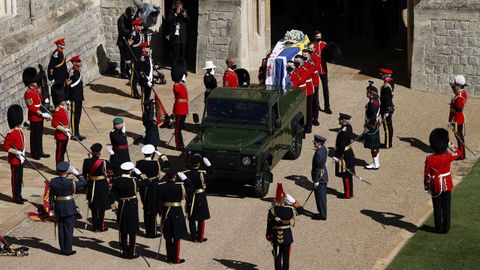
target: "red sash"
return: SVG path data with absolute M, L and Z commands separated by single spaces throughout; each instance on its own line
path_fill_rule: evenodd
M 99 159 L 92 165 L 92 166 L 89 171 L 89 177 L 95 176 L 94 175 L 96 171 L 101 165 L 104 161 L 105 160 Z

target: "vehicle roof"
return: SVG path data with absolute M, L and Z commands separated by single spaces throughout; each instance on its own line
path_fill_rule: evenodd
M 262 86 L 255 85 L 247 88 L 226 88 L 220 87 L 213 90 L 208 97 L 209 100 L 210 98 L 215 99 L 242 100 L 247 100 L 251 101 L 271 103 L 275 101 L 279 97 L 280 93 L 277 88 L 273 88 Z

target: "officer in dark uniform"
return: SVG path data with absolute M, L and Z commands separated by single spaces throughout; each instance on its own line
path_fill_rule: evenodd
M 204 238 L 205 226 L 205 220 L 210 219 L 210 215 L 209 210 L 206 192 L 206 185 L 205 181 L 206 175 L 206 171 L 199 170 L 202 162 L 202 157 L 198 154 L 194 154 L 191 161 L 193 169 L 184 172 L 187 177 L 185 184 L 187 193 L 186 206 L 189 222 L 189 227 L 192 241 L 197 242 L 206 242 L 208 238 Z M 208 170 L 211 165 L 208 159 L 204 158 L 203 160 Z
M 208 96 L 213 89 L 217 88 L 217 81 L 214 75 L 215 73 L 216 66 L 214 65 L 213 61 L 206 61 L 205 67 L 202 69 L 206 72 L 203 78 L 203 80 L 205 88 L 205 95 L 204 100 L 206 100 Z
M 302 214 L 304 211 L 299 202 L 295 200 L 292 196 L 284 193 L 284 192 L 280 181 L 277 186 L 277 191 L 274 205 L 269 209 L 267 219 L 266 239 L 272 244 L 272 253 L 274 257 L 275 267 L 276 270 L 289 270 L 289 265 L 291 250 L 291 245 L 293 242 L 293 236 L 291 228 L 295 225 L 295 218 L 298 214 Z
M 156 147 L 159 147 L 161 143 L 159 132 L 159 128 L 157 125 L 155 110 L 155 105 L 153 100 L 147 100 L 144 104 L 144 111 L 142 117 L 142 121 L 145 128 L 145 135 L 143 141 L 143 145 L 151 144 Z
M 140 31 L 141 31 L 142 21 L 141 19 L 138 19 L 133 21 L 132 20 L 133 30 L 129 39 L 128 40 L 128 44 L 130 47 L 126 49 L 129 50 L 128 56 L 127 58 L 130 63 L 130 68 L 131 72 L 130 77 L 131 97 L 136 99 L 140 99 L 141 97 L 138 92 L 137 85 L 140 78 L 138 72 L 135 72 L 138 61 L 141 55 L 141 50 L 139 46 L 142 43 Z
M 57 164 L 57 170 L 59 177 L 54 178 L 50 181 L 49 186 L 50 190 L 49 193 L 50 209 L 54 209 L 55 218 L 58 229 L 59 243 L 62 256 L 63 255 L 69 256 L 74 254 L 77 252 L 72 250 L 73 231 L 75 223 L 79 214 L 78 210 L 73 197 L 78 190 L 87 187 L 87 182 L 79 172 L 66 161 L 63 161 Z M 67 172 L 73 173 L 78 179 L 78 182 L 67 178 Z
M 48 66 L 48 79 L 53 82 L 57 84 L 62 86 L 65 92 L 65 84 L 67 80 L 69 75 L 67 70 L 66 59 L 64 54 L 65 44 L 65 39 L 61 38 L 54 42 L 57 46 L 56 50 L 52 54 Z M 66 91 L 64 97 L 68 98 Z
M 369 101 L 365 107 L 365 116 L 364 133 L 363 131 L 364 139 L 364 147 L 371 150 L 371 153 L 373 162 L 365 166 L 366 169 L 371 170 L 375 170 L 379 169 L 380 165 L 379 158 L 380 138 L 379 134 L 380 118 L 380 112 L 381 104 L 378 93 L 378 89 L 374 86 L 373 87 L 373 82 L 369 82 L 369 86 L 367 88 L 367 92 L 366 94 L 369 99 Z
M 67 82 L 67 87 L 69 95 L 69 99 L 71 103 L 71 113 L 70 117 L 71 129 L 72 132 L 80 141 L 87 138 L 84 136 L 80 135 L 79 129 L 84 97 L 83 92 L 83 84 L 81 70 L 81 60 L 79 55 L 76 55 L 69 60 L 73 65 L 71 70 L 69 79 Z M 75 137 L 71 139 L 76 140 Z
M 92 231 L 96 232 L 100 231 L 101 232 L 109 230 L 105 225 L 104 221 L 105 211 L 110 209 L 109 179 L 111 178 L 113 172 L 110 163 L 106 160 L 100 158 L 102 147 L 101 143 L 95 143 L 90 147 L 91 153 L 91 157 L 84 159 L 82 172 L 84 177 L 88 181 L 87 198 L 89 208 L 92 213 L 92 224 L 93 226 Z
M 130 54 L 127 41 L 129 38 L 131 33 L 132 27 L 133 8 L 128 6 L 123 14 L 118 18 L 117 23 L 118 32 L 117 45 L 119 49 L 120 53 L 120 58 L 121 58 L 120 62 L 121 78 L 129 78 L 128 73 L 129 75 L 129 67 L 126 63 L 127 58 L 128 54 Z
M 146 183 L 143 181 L 139 181 L 135 178 L 140 176 L 141 172 L 135 168 L 133 162 L 124 162 L 121 166 L 122 175 L 113 179 L 112 182 L 112 186 L 111 190 L 112 196 L 118 203 L 118 207 L 113 207 L 114 211 L 116 211 L 120 239 L 119 239 L 122 252 L 123 258 L 130 259 L 138 257 L 135 251 L 136 239 L 136 235 L 139 229 L 138 204 L 137 196 L 136 195 L 138 187 L 144 186 Z M 132 177 L 132 173 L 136 175 L 136 177 Z
M 127 137 L 125 132 L 126 130 L 125 124 L 123 118 L 119 117 L 113 118 L 113 128 L 109 135 L 110 136 L 110 140 L 113 150 L 109 151 L 111 155 L 110 160 L 114 169 L 114 173 L 117 177 L 121 173 L 119 169 L 121 165 L 125 162 L 130 161 L 128 145 Z
M 149 100 L 151 95 L 153 84 L 153 72 L 152 61 L 150 55 L 150 48 L 148 42 L 143 42 L 138 45 L 141 49 L 141 55 L 136 66 L 136 72 L 140 75 L 141 97 L 142 95 L 141 102 L 142 112 L 144 112 L 144 103 Z
M 382 68 L 380 70 L 380 74 L 384 82 L 380 90 L 380 96 L 381 106 L 380 110 L 384 132 L 385 140 L 384 147 L 388 149 L 392 147 L 393 131 L 393 121 L 392 117 L 394 110 L 393 98 L 394 86 L 394 81 L 392 77 L 391 77 L 393 72 L 391 70 Z
M 313 219 L 322 220 L 327 220 L 327 200 L 326 196 L 327 192 L 328 174 L 326 166 L 326 162 L 328 155 L 328 150 L 325 146 L 326 139 L 319 135 L 315 135 L 313 143 L 314 143 L 315 153 L 313 157 L 312 164 L 312 168 L 311 175 L 314 186 L 315 191 L 314 191 L 317 208 L 319 214 L 314 216 Z
M 169 12 L 168 16 L 166 17 L 166 21 L 169 28 L 169 38 L 173 53 L 172 63 L 174 63 L 177 59 L 181 58 L 185 58 L 186 51 L 187 37 L 187 24 L 190 20 L 190 18 L 187 14 L 187 11 L 183 7 L 182 1 L 176 0 L 173 5 L 173 8 Z
M 156 229 L 157 226 L 156 217 L 158 213 L 158 209 L 157 205 L 158 197 L 156 187 L 159 183 L 160 167 L 159 161 L 154 159 L 155 151 L 155 147 L 150 144 L 146 144 L 142 149 L 142 153 L 144 154 L 145 158 L 142 160 L 137 161 L 136 166 L 142 173 L 142 178 L 145 178 L 148 184 L 146 186 L 139 188 L 142 204 L 143 204 L 144 222 L 145 229 L 147 238 L 157 238 Z
M 164 239 L 165 239 L 167 254 L 167 259 L 169 263 L 178 264 L 185 262 L 185 260 L 180 258 L 180 240 L 187 232 L 187 230 L 181 202 L 185 197 L 185 190 L 183 182 L 176 182 L 177 173 L 171 168 L 167 168 L 165 172 L 167 176 L 167 181 L 162 183 L 157 186 L 159 199 L 159 207 L 161 210 L 161 227 Z M 186 176 L 182 173 L 180 173 L 181 177 L 180 179 L 185 180 Z
M 351 146 L 352 142 L 353 131 L 350 122 L 351 116 L 340 112 L 339 119 L 340 130 L 336 138 L 335 148 L 335 152 L 333 158 L 335 162 L 335 176 L 342 178 L 344 189 L 344 199 L 350 199 L 353 195 L 353 177 L 351 172 L 355 173 L 355 158 L 353 150 Z M 347 169 L 351 171 L 349 173 Z

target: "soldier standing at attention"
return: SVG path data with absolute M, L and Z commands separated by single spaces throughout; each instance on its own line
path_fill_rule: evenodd
M 50 189 L 49 193 L 50 209 L 54 209 L 55 221 L 57 224 L 60 249 L 62 255 L 69 256 L 74 254 L 77 252 L 72 250 L 73 232 L 76 220 L 79 215 L 77 207 L 74 200 L 74 195 L 78 190 L 87 186 L 87 183 L 83 176 L 73 167 L 66 161 L 62 161 L 56 165 L 59 176 L 52 179 L 49 184 Z M 78 179 L 78 182 L 67 178 L 67 172 L 73 173 Z
M 67 86 L 69 95 L 69 99 L 71 103 L 71 118 L 70 116 L 71 124 L 71 129 L 73 135 L 81 141 L 87 137 L 80 135 L 79 126 L 82 110 L 84 97 L 83 90 L 83 84 L 81 70 L 81 60 L 79 54 L 70 59 L 70 62 L 72 62 L 73 66 L 71 70 L 69 80 L 67 80 Z M 76 140 L 75 137 L 71 139 Z
M 232 88 L 238 88 L 239 86 L 239 81 L 237 76 L 235 72 L 234 71 L 237 67 L 236 59 L 232 57 L 228 57 L 226 61 L 227 68 L 225 71 L 223 78 L 223 87 Z
M 351 116 L 340 112 L 339 119 L 340 130 L 338 133 L 336 139 L 335 148 L 335 152 L 333 158 L 335 162 L 335 176 L 342 178 L 344 189 L 344 199 L 350 199 L 353 195 L 353 179 L 352 172 L 355 173 L 355 158 L 353 150 L 351 146 L 352 144 L 352 137 L 353 131 L 350 122 Z
M 7 111 L 7 117 L 9 128 L 11 129 L 6 136 L 3 143 L 3 148 L 8 154 L 8 163 L 10 164 L 11 174 L 12 200 L 18 204 L 24 204 L 24 200 L 22 196 L 23 176 L 23 172 L 25 157 L 25 142 L 23 130 L 21 129 L 21 125 L 23 122 L 23 111 L 20 105 L 16 104 L 10 106 Z
M 185 64 L 183 60 L 178 59 L 176 65 L 172 70 L 172 79 L 175 83 L 173 87 L 173 93 L 175 97 L 175 100 L 173 108 L 173 112 L 176 118 L 175 125 L 175 134 L 176 150 L 180 151 L 184 151 L 185 147 L 182 134 L 182 129 L 184 128 L 186 117 L 189 111 L 188 100 L 188 93 L 185 82 L 186 80 L 187 72 Z
M 64 37 L 55 41 L 56 46 L 56 50 L 52 54 L 48 66 L 48 79 L 54 83 L 62 86 L 65 93 L 64 98 L 68 98 L 66 90 L 64 87 L 69 75 L 67 70 L 66 59 L 64 52 L 65 46 L 66 46 Z
M 372 159 L 372 163 L 365 166 L 366 169 L 373 170 L 377 170 L 380 166 L 379 157 L 380 139 L 379 135 L 380 117 L 380 111 L 381 103 L 378 94 L 377 87 L 373 86 L 373 82 L 369 82 L 366 95 L 370 99 L 366 106 L 364 130 L 363 134 L 364 136 L 364 147 L 371 150 Z
M 103 232 L 108 230 L 104 222 L 105 211 L 110 209 L 109 190 L 109 179 L 111 178 L 112 174 L 110 162 L 100 158 L 102 147 L 101 143 L 95 143 L 90 147 L 91 153 L 91 157 L 84 159 L 82 171 L 84 178 L 88 181 L 87 198 L 89 208 L 92 213 L 92 224 L 93 226 L 92 231 L 97 232 Z
M 205 95 L 204 100 L 206 100 L 208 96 L 213 89 L 217 88 L 217 81 L 214 75 L 215 73 L 216 67 L 213 63 L 213 61 L 206 61 L 205 67 L 202 69 L 206 72 L 203 78 L 203 80 L 205 88 Z
M 457 146 L 460 150 L 461 154 L 459 159 L 461 160 L 465 159 L 466 153 L 465 154 L 464 137 L 464 130 L 465 116 L 463 111 L 468 97 L 467 92 L 463 89 L 467 86 L 465 78 L 463 75 L 457 75 L 451 84 L 451 88 L 455 95 L 452 99 L 450 104 L 449 125 L 451 129 L 455 132 L 457 139 Z
M 326 60 L 322 57 L 322 51 L 327 47 L 327 43 L 323 41 L 322 40 L 322 35 L 319 31 L 315 31 L 314 36 L 314 40 L 315 44 L 314 48 L 314 52 L 320 57 L 320 62 L 319 60 L 320 65 L 319 66 L 317 62 L 317 69 L 319 73 L 323 91 L 324 103 L 324 109 L 323 111 L 328 114 L 332 114 L 332 112 L 330 108 L 329 97 L 328 77 L 327 64 Z
M 28 119 L 30 123 L 30 149 L 31 157 L 36 160 L 40 160 L 40 158 L 47 158 L 51 156 L 43 152 L 43 139 L 44 118 L 49 119 L 52 117 L 47 113 L 42 113 L 41 106 L 43 98 L 40 92 L 39 88 L 36 83 L 37 79 L 37 72 L 35 68 L 29 67 L 24 70 L 22 75 L 22 79 L 27 89 L 24 95 L 24 99 L 28 110 Z
M 298 214 L 302 214 L 304 212 L 303 208 L 298 201 L 297 201 L 290 195 L 284 193 L 282 184 L 280 181 L 277 185 L 276 197 L 274 204 L 268 211 L 267 220 L 266 239 L 272 244 L 272 253 L 274 257 L 275 270 L 288 270 L 291 252 L 291 247 L 293 240 L 292 228 L 295 224 L 295 219 Z
M 393 98 L 394 86 L 394 81 L 392 77 L 393 72 L 391 70 L 383 68 L 384 69 L 380 69 L 380 75 L 384 82 L 380 90 L 380 94 L 381 108 L 380 110 L 384 132 L 385 140 L 384 146 L 387 149 L 392 147 L 393 131 L 393 121 L 392 117 L 394 110 Z
M 142 113 L 145 111 L 144 104 L 147 100 L 150 100 L 153 84 L 153 72 L 152 61 L 150 55 L 150 46 L 148 42 L 143 42 L 138 45 L 141 49 L 141 55 L 137 64 L 137 68 L 136 72 L 140 75 L 141 97 L 141 103 Z
M 200 170 L 200 166 L 203 160 L 208 169 L 211 165 L 209 161 L 206 157 L 202 159 L 202 158 L 199 154 L 195 154 L 192 158 L 192 169 L 184 172 L 187 178 L 185 181 L 186 191 L 187 193 L 186 206 L 189 222 L 189 227 L 192 241 L 197 242 L 204 242 L 208 239 L 204 237 L 205 229 L 205 220 L 210 219 L 210 215 L 209 210 L 206 192 L 206 171 Z
M 54 97 L 54 103 L 57 107 L 53 115 L 51 126 L 55 129 L 55 133 L 54 137 L 56 142 L 56 149 L 55 156 L 56 164 L 58 164 L 62 161 L 64 161 L 64 157 L 67 150 L 68 140 L 71 138 L 72 134 L 69 128 L 69 123 L 67 110 L 65 109 L 66 103 L 65 101 L 56 100 Z
M 320 108 L 319 101 L 319 88 L 320 80 L 319 71 L 321 68 L 321 56 L 317 53 L 315 51 L 315 43 L 310 43 L 308 46 L 308 51 L 310 55 L 310 60 L 313 65 L 314 69 L 313 77 L 312 78 L 314 86 L 313 103 L 313 120 L 312 124 L 315 126 L 319 126 L 318 117 Z
M 140 99 L 141 97 L 138 92 L 137 85 L 140 78 L 136 71 L 136 65 L 139 65 L 138 61 L 141 55 L 141 50 L 139 46 L 141 43 L 141 34 L 140 34 L 142 23 L 141 18 L 136 20 L 132 21 L 133 30 L 130 37 L 128 41 L 129 48 L 127 48 L 129 51 L 127 60 L 130 61 L 130 79 L 131 97 L 136 99 Z
M 326 139 L 319 135 L 315 135 L 313 143 L 314 143 L 315 153 L 312 162 L 312 168 L 311 175 L 314 186 L 314 191 L 317 208 L 319 214 L 315 215 L 312 219 L 323 220 L 327 220 L 327 196 L 328 172 L 326 167 L 326 163 L 328 156 L 328 150 L 325 146 Z
M 177 173 L 171 168 L 167 168 L 165 171 L 167 178 L 166 182 L 161 183 L 157 186 L 159 199 L 159 209 L 161 209 L 161 228 L 166 245 L 167 259 L 169 263 L 178 264 L 185 262 L 185 259 L 180 259 L 180 240 L 187 232 L 187 230 L 181 202 L 185 197 L 185 188 L 182 182 L 176 182 Z M 183 181 L 187 178 L 183 173 L 179 173 L 179 178 Z
M 452 177 L 450 172 L 451 162 L 458 159 L 461 159 L 463 152 L 456 147 L 453 154 L 448 152 L 449 144 L 449 134 L 447 130 L 441 128 L 437 128 L 432 131 L 429 137 L 430 146 L 434 153 L 426 158 L 424 174 L 424 187 L 426 192 L 429 192 L 432 197 L 434 215 L 435 231 L 438 233 L 448 233 L 450 228 L 451 212 L 451 192 L 453 189 Z
M 114 168 L 114 173 L 117 177 L 120 173 L 119 168 L 125 162 L 130 161 L 129 153 L 128 144 L 126 133 L 126 127 L 123 118 L 119 117 L 113 118 L 113 128 L 109 135 L 112 148 L 109 152 L 111 154 L 110 158 L 110 162 L 111 162 Z
M 306 129 L 311 132 L 312 127 L 313 123 L 313 118 L 314 96 L 314 84 L 315 68 L 314 64 L 311 60 L 311 53 L 307 50 L 303 50 L 302 55 L 304 59 L 303 63 L 304 64 L 300 67 L 304 69 L 304 73 L 303 73 L 307 90 L 306 95 L 307 93 L 307 118 Z
M 121 78 L 129 79 L 129 68 L 126 62 L 130 53 L 128 47 L 129 46 L 127 42 L 129 38 L 131 33 L 132 27 L 133 7 L 128 6 L 123 14 L 118 18 L 117 23 L 118 32 L 117 45 L 119 49 L 120 55 L 120 67 L 121 75 L 120 73 Z

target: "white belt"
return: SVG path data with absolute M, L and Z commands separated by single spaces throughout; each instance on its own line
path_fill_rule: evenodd
M 307 82 L 312 82 L 312 79 L 308 79 L 308 80 L 305 81 Z
M 318 74 L 318 71 L 315 71 L 313 72 Z
M 42 106 L 39 104 L 37 105 L 33 105 L 38 108 Z
M 448 172 L 443 174 L 441 174 L 437 176 L 441 179 L 445 177 L 450 175 L 451 173 L 452 172 Z
M 305 87 L 306 85 L 307 84 L 303 84 L 299 85 L 299 87 Z

